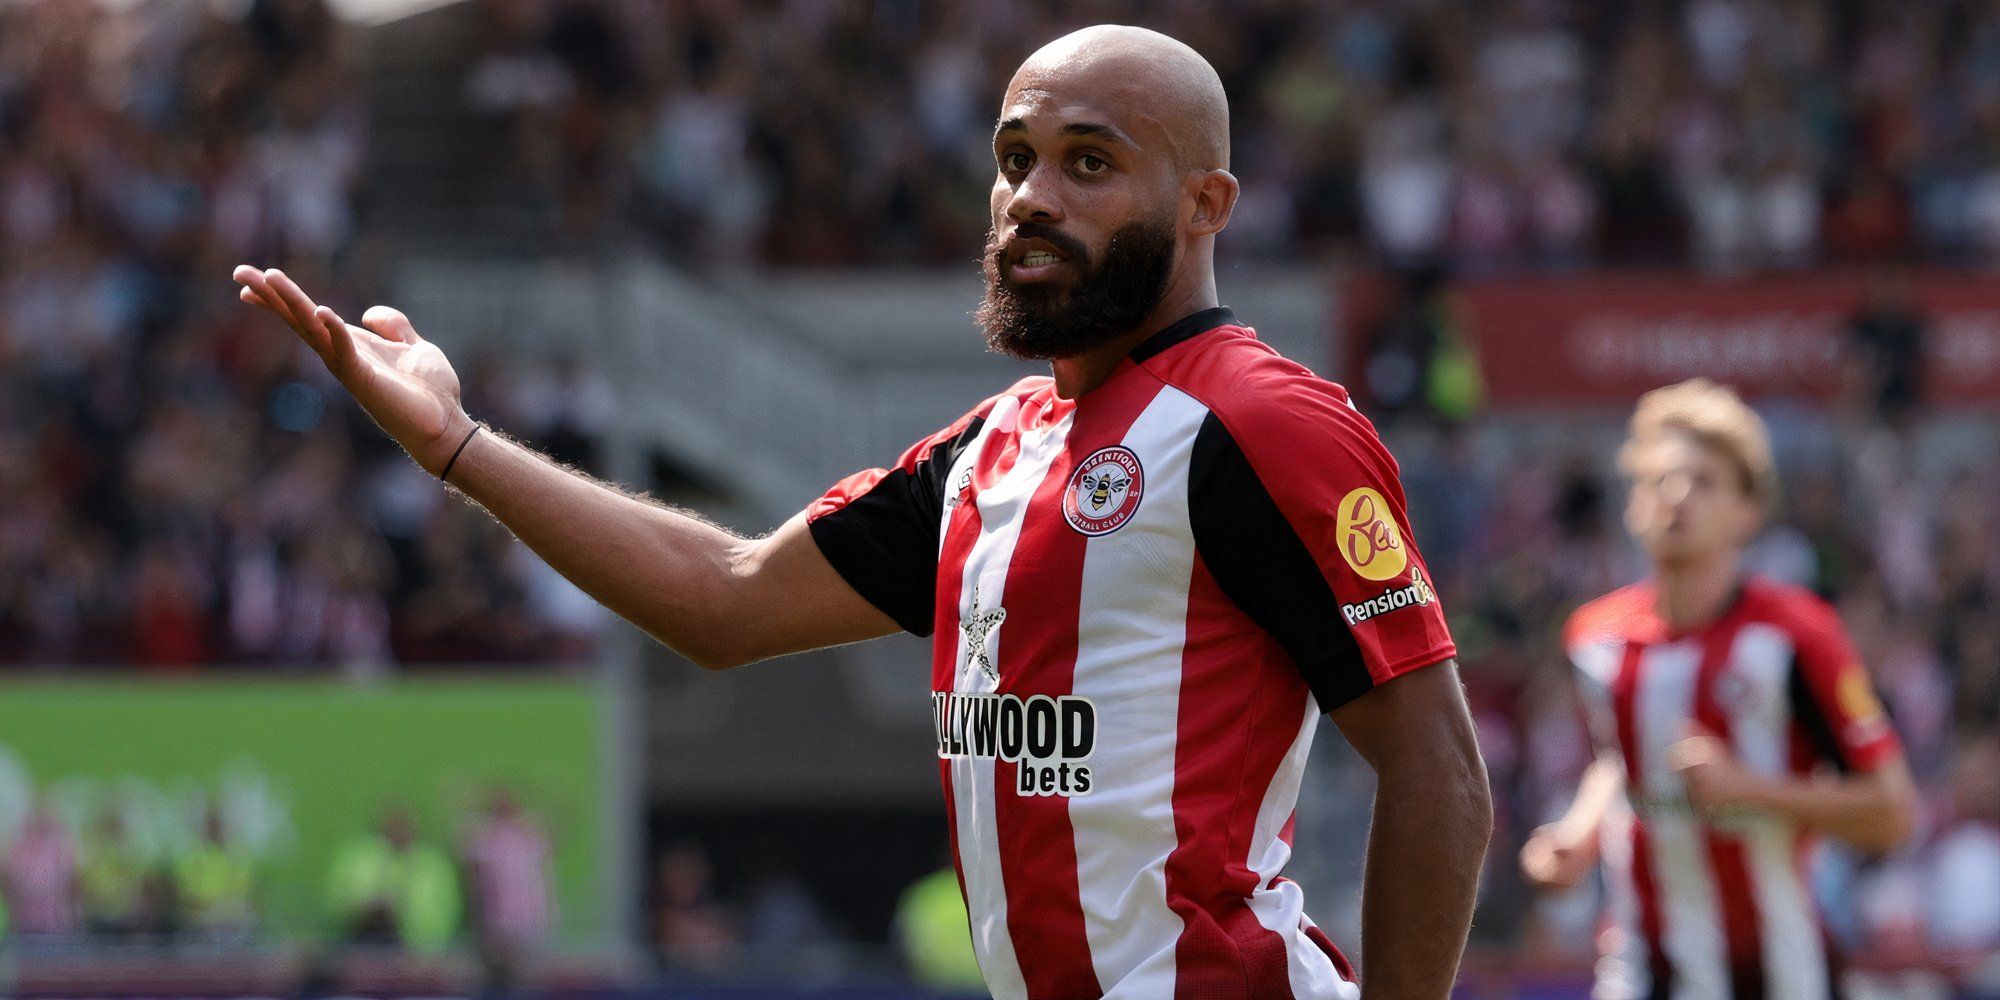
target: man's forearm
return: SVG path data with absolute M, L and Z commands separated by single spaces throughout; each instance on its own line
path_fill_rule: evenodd
M 1492 828 L 1491 796 L 1477 748 L 1441 748 L 1417 760 L 1378 762 L 1379 781 L 1367 859 L 1363 900 L 1363 993 L 1370 1000 L 1438 1000 L 1449 996 L 1470 928 L 1479 875 Z
M 1587 831 L 1594 838 L 1611 804 L 1623 789 L 1623 765 L 1613 757 L 1598 757 L 1586 770 L 1580 782 L 1577 796 L 1561 821 L 1580 831 Z
M 450 471 L 448 482 L 487 510 L 552 567 L 605 606 L 698 663 L 730 660 L 734 636 L 743 627 L 731 587 L 743 539 L 706 522 L 633 496 L 561 466 L 489 427 L 472 436 Z
M 1914 792 L 1896 764 L 1897 773 L 1869 773 L 1839 777 L 1825 776 L 1794 780 L 1766 779 L 1753 789 L 1746 806 L 1780 813 L 1793 821 L 1866 850 L 1887 851 L 1908 837 L 1914 824 Z

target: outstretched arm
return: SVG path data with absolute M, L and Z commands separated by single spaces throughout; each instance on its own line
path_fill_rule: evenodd
M 362 326 L 349 326 L 329 308 L 316 305 L 285 274 L 244 266 L 234 272 L 244 300 L 276 313 L 309 345 L 370 416 L 426 470 L 437 476 L 450 461 L 449 483 L 495 516 L 538 555 L 599 602 L 706 668 L 719 669 L 789 652 L 862 640 L 897 631 L 893 621 L 854 591 L 824 558 L 798 515 L 764 539 L 748 539 L 560 465 L 496 431 L 476 425 L 461 407 L 459 380 L 441 351 L 418 335 L 402 312 L 378 306 L 366 312 Z
M 1370 1000 L 1439 1000 L 1450 995 L 1469 932 L 1479 874 L 1492 828 L 1492 808 L 1487 776 L 1453 660 L 1396 677 L 1333 711 L 1332 717 L 1352 745 L 1377 770 L 1378 784 L 1363 888 L 1363 993 Z

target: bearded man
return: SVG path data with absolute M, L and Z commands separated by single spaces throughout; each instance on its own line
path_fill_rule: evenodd
M 1145 29 L 1098 25 L 1037 50 L 1013 75 L 996 122 L 986 298 L 977 315 L 994 350 L 1050 364 L 913 446 L 890 467 L 851 475 L 766 538 L 746 539 L 561 467 L 466 416 L 451 366 L 396 310 L 375 306 L 352 328 L 278 272 L 238 268 L 243 298 L 283 316 L 388 434 L 600 602 L 712 670 L 902 630 L 933 637 L 932 700 L 940 775 L 976 952 L 993 996 L 1001 998 L 1333 998 L 1359 995 L 1355 970 L 1305 914 L 1301 889 L 1280 874 L 1292 851 L 1294 807 L 1316 722 L 1325 713 L 1380 775 L 1363 893 L 1363 935 L 1370 997 L 1445 998 L 1454 979 L 1492 820 L 1489 793 L 1443 615 L 1409 527 L 1396 464 L 1343 389 L 1268 349 L 1217 300 L 1212 255 L 1239 195 L 1229 164 L 1228 105 L 1216 71 L 1187 45 Z

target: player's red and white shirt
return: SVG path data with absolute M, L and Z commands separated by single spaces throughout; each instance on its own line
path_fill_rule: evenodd
M 996 998 L 1331 998 L 1357 995 L 1346 961 L 1305 915 L 1299 886 L 1279 876 L 1291 853 L 1294 804 L 1318 716 L 1393 677 L 1456 655 L 1407 523 L 1397 466 L 1342 389 L 1276 354 L 1221 308 L 1192 315 L 1141 344 L 1102 385 L 1075 399 L 1058 398 L 1048 377 L 1026 379 L 908 451 L 894 468 L 850 476 L 808 510 L 813 537 L 854 588 L 914 634 L 935 635 L 932 685 L 937 747 L 955 851 L 981 967 Z
M 1752 578 L 1720 620 L 1694 633 L 1672 635 L 1656 612 L 1653 586 L 1626 587 L 1577 610 L 1564 636 L 1595 745 L 1624 763 L 1626 798 L 1605 826 L 1604 855 L 1610 886 L 1610 925 L 1602 936 L 1595 997 L 1604 1000 L 1656 997 L 1677 1000 L 1827 1000 L 1838 986 L 1805 872 L 1807 830 L 1773 813 L 1745 813 L 1704 822 L 1690 808 L 1683 783 L 1668 762 L 1668 748 L 1697 724 L 1723 738 L 1744 767 L 1769 777 L 1806 775 L 1824 763 L 1846 771 L 1868 771 L 1900 755 L 1900 744 L 1833 609 L 1808 591 Z

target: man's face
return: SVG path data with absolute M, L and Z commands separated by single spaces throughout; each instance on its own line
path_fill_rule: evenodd
M 1688 433 L 1666 433 L 1635 454 L 1630 470 L 1632 479 L 1625 518 L 1627 528 L 1662 568 L 1692 564 L 1735 553 L 1747 544 L 1758 528 L 1761 512 L 1745 487 L 1740 470 L 1725 456 Z
M 1116 86 L 1102 87 L 1102 97 L 1082 101 L 1073 95 L 1085 89 L 1073 83 L 1059 86 L 1025 70 L 1010 88 L 994 140 L 997 174 L 991 197 L 992 221 L 984 259 L 987 292 L 977 316 L 994 350 L 1020 358 L 1047 359 L 1075 356 L 1130 332 L 1149 317 L 1166 292 L 1179 242 L 1180 189 L 1172 151 L 1158 122 L 1121 109 L 1131 95 Z

